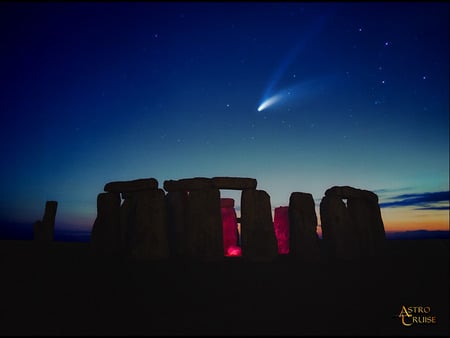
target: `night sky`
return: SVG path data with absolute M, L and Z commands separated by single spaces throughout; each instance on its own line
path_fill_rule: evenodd
M 325 190 L 335 185 L 346 185 L 377 192 L 386 231 L 424 230 L 448 230 L 449 218 L 449 5 L 445 3 L 365 3 L 315 2 L 207 3 L 146 2 L 128 3 L 50 3 L 0 3 L 1 50 L 0 57 L 1 177 L 0 222 L 3 227 L 0 237 L 5 238 L 22 229 L 30 232 L 34 221 L 42 218 L 46 200 L 58 200 L 56 230 L 90 230 L 96 216 L 96 198 L 107 182 L 155 177 L 162 188 L 164 180 L 197 177 L 232 176 L 257 178 L 259 188 L 270 193 L 272 208 L 288 205 L 290 194 L 295 191 L 312 193 L 318 207 Z M 223 197 L 234 197 L 238 206 L 240 193 L 222 190 Z

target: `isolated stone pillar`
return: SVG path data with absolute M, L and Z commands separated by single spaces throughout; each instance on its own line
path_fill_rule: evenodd
M 57 201 L 47 201 L 45 207 L 44 215 L 42 221 L 36 221 L 33 226 L 34 238 L 35 240 L 44 242 L 53 241 L 54 237 L 54 230 L 55 220 L 57 209 Z
M 317 219 L 314 200 L 312 195 L 308 193 L 297 192 L 293 192 L 290 197 L 289 204 L 290 241 L 290 256 L 303 261 L 311 262 L 315 262 L 319 261 L 321 256 L 320 251 L 320 241 L 317 232 Z
M 252 261 L 270 261 L 275 259 L 278 254 L 278 250 L 276 237 L 273 223 L 271 210 L 270 197 L 265 191 L 259 190 L 251 190 L 249 189 L 242 192 L 241 201 L 241 229 L 242 257 L 247 260 Z

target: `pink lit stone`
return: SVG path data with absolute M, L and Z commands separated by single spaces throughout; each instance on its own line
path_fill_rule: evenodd
M 288 254 L 289 252 L 289 207 L 285 206 L 275 208 L 274 218 L 274 222 L 275 232 L 278 243 L 278 254 Z
M 236 213 L 234 207 L 234 200 L 230 198 L 221 198 L 221 204 L 222 222 L 223 230 L 224 252 L 224 256 L 241 256 L 241 248 L 237 246 L 237 218 Z

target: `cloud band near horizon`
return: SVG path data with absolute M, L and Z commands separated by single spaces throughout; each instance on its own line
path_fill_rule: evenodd
M 379 204 L 380 208 L 391 208 L 411 206 L 416 206 L 415 210 L 450 210 L 449 201 L 450 191 L 441 191 L 439 192 L 429 192 L 414 194 L 406 194 L 400 195 L 390 198 L 393 201 L 385 202 Z M 442 204 L 446 202 L 446 205 L 442 205 Z

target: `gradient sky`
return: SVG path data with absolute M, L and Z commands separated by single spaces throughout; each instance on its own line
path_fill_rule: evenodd
M 33 222 L 42 218 L 46 200 L 58 200 L 56 228 L 90 230 L 96 215 L 96 198 L 108 181 L 155 177 L 162 188 L 164 180 L 195 177 L 236 176 L 257 178 L 259 188 L 270 193 L 273 208 L 287 204 L 293 191 L 311 192 L 318 205 L 326 189 L 336 185 L 348 185 L 378 193 L 386 230 L 448 230 L 449 218 L 449 5 L 445 3 L 417 2 L 385 3 L 341 2 L 181 3 L 172 2 L 100 3 L 45 3 L 0 3 L 1 48 L 0 59 L 1 176 L 0 223 L 5 224 L 25 224 L 31 228 Z M 239 202 L 239 193 L 223 191 L 223 196 L 234 197 Z M 267 108 L 257 110 L 266 101 Z

